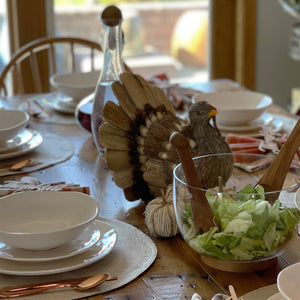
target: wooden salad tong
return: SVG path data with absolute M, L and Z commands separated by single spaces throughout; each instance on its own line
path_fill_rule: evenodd
M 300 118 L 294 127 L 287 140 L 274 160 L 260 179 L 257 184 L 263 186 L 266 193 L 265 197 L 269 202 L 273 204 L 277 200 L 287 174 L 296 151 L 300 145 Z M 269 193 L 267 192 L 278 191 L 278 193 Z
M 208 231 L 214 225 L 213 220 L 214 216 L 210 206 L 206 198 L 205 193 L 201 188 L 203 188 L 199 178 L 195 167 L 193 162 L 189 143 L 186 137 L 182 134 L 178 132 L 174 132 L 170 137 L 170 141 L 173 146 L 177 149 L 185 175 L 187 184 L 193 188 L 188 187 L 189 191 L 192 195 L 191 200 L 191 206 L 193 219 L 196 231 L 199 233 Z

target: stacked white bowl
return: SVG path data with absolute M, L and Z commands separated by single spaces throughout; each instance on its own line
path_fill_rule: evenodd
M 216 108 L 218 112 L 217 117 L 217 121 L 218 125 L 222 126 L 231 127 L 236 127 L 248 125 L 252 121 L 258 119 L 267 109 L 273 102 L 272 98 L 270 96 L 255 92 L 249 91 L 223 91 L 225 92 L 205 93 L 199 94 L 194 97 L 193 101 L 196 102 L 201 101 L 205 101 Z
M 50 82 L 53 87 L 63 94 L 68 96 L 72 98 L 74 105 L 78 104 L 82 99 L 94 92 L 99 78 L 100 71 L 91 71 L 93 72 L 75 73 L 55 74 L 50 77 Z
M 20 132 L 26 127 L 29 121 L 29 117 L 27 113 L 23 111 L 17 110 L 8 110 L 0 109 L 0 145 L 4 145 L 7 141 L 11 140 Z
M 2 197 L 0 203 L 0 241 L 14 247 L 29 250 L 44 250 L 56 248 L 69 242 L 77 238 L 94 220 L 98 214 L 98 205 L 96 200 L 85 194 L 77 192 L 34 191 L 25 191 Z

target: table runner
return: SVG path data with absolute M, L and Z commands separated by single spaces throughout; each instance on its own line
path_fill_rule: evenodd
M 82 292 L 75 291 L 67 288 L 48 291 L 40 294 L 19 298 L 22 299 L 47 300 L 63 300 L 78 299 L 107 292 L 123 286 L 133 280 L 150 267 L 157 255 L 157 249 L 154 243 L 149 237 L 133 226 L 117 220 L 102 218 L 98 219 L 103 221 L 114 227 L 117 232 L 118 237 L 116 245 L 110 254 L 103 259 L 89 266 L 76 270 L 60 274 L 37 276 L 26 276 L 0 275 L 0 287 L 46 281 L 89 276 L 107 272 L 113 275 L 118 276 L 118 280 L 106 282 L 102 285 L 90 291 Z
M 27 154 L 22 156 L 9 159 L 1 160 L 0 165 L 11 165 L 19 161 L 26 159 L 35 159 L 33 160 L 40 163 L 37 165 L 29 166 L 22 169 L 18 171 L 10 171 L 7 169 L 0 169 L 0 177 L 9 175 L 26 173 L 36 171 L 65 161 L 72 157 L 74 150 L 73 144 L 67 139 L 61 136 L 54 134 L 47 133 L 43 135 L 43 141 L 41 145 L 31 152 Z

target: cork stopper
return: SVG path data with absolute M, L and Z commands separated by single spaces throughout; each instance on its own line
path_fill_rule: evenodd
M 116 26 L 122 21 L 122 15 L 121 10 L 117 7 L 113 5 L 109 5 L 111 6 L 107 6 L 103 11 L 101 15 L 102 22 L 106 25 L 111 27 Z

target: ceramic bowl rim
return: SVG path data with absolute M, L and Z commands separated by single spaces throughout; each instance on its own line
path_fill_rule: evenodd
M 68 192 L 54 191 L 23 191 L 21 192 L 9 195 L 2 197 L 2 199 L 1 200 L 10 198 L 15 195 L 22 196 L 22 194 L 24 194 L 35 193 L 37 196 L 37 193 L 53 193 L 53 195 L 61 195 L 61 193 L 67 193 L 75 196 L 79 196 L 85 198 L 83 201 L 89 198 L 92 205 L 93 206 L 91 212 L 89 212 L 89 216 L 88 219 L 80 221 L 79 223 L 76 223 L 69 227 L 64 228 L 50 231 L 42 232 L 44 231 L 38 232 L 16 232 L 4 230 L 3 231 L 0 227 L 0 234 L 2 234 L 10 236 L 29 236 L 29 235 L 33 237 L 41 235 L 48 235 L 57 234 L 69 231 L 80 227 L 84 225 L 86 225 L 93 221 L 97 216 L 99 212 L 99 206 L 96 200 L 92 197 L 86 194 L 76 192 L 72 191 Z M 81 194 L 83 195 L 78 195 Z
M 0 128 L 0 133 L 5 133 L 7 131 L 13 130 L 23 126 L 27 124 L 25 123 L 28 123 L 30 119 L 29 115 L 25 112 L 21 110 L 2 110 L 6 112 L 8 112 L 7 111 L 20 113 L 20 114 L 24 116 L 23 120 L 16 124 L 12 126 L 4 128 Z
M 234 192 L 230 193 L 226 192 L 220 192 L 214 191 L 211 189 L 200 188 L 198 187 L 192 186 L 188 184 L 177 176 L 176 172 L 182 165 L 182 163 L 179 163 L 174 167 L 173 172 L 173 176 L 177 181 L 190 188 L 207 192 L 212 192 L 222 194 L 230 195 L 234 196 L 235 194 Z M 214 156 L 223 156 L 223 155 L 227 156 L 231 156 L 233 153 L 216 153 L 218 154 L 210 154 L 193 157 L 192 159 L 195 160 L 202 158 Z M 259 157 L 264 158 L 265 156 L 264 154 L 244 153 L 235 153 L 233 154 L 236 155 L 246 156 L 251 157 Z M 294 183 L 296 184 L 287 188 L 275 191 L 269 192 L 264 192 L 264 194 L 271 194 L 289 190 L 294 188 L 297 187 L 297 183 Z M 242 196 L 245 194 L 238 194 Z M 255 195 L 257 194 L 252 194 Z

